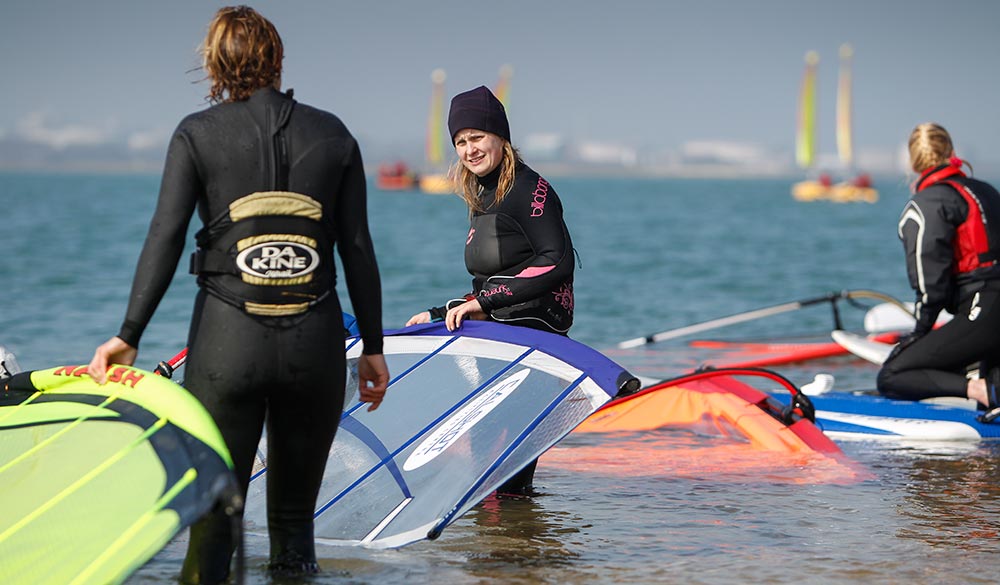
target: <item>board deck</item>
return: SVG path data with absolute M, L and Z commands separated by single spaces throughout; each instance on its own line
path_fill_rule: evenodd
M 905 401 L 888 399 L 876 394 L 862 393 L 832 392 L 810 397 L 816 409 L 817 425 L 827 434 L 834 438 L 877 439 L 902 439 L 928 441 L 944 441 L 994 439 L 1000 438 L 1000 424 L 979 422 L 977 418 L 978 412 L 965 401 L 958 400 L 945 404 L 935 401 Z

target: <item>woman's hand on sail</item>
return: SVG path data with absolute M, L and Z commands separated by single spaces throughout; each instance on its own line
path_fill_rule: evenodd
M 487 316 L 485 312 L 482 308 L 478 299 L 474 298 L 448 310 L 445 319 L 446 326 L 449 331 L 453 331 L 459 328 L 464 319 L 481 320 L 486 320 Z
M 137 348 L 131 346 L 117 336 L 112 338 L 97 348 L 88 368 L 87 372 L 97 383 L 102 385 L 106 383 L 106 376 L 109 365 L 116 364 L 130 366 L 134 364 L 137 354 Z
M 431 322 L 431 316 L 429 311 L 424 311 L 414 315 L 406 322 L 405 326 L 408 327 L 412 325 L 423 324 Z
M 383 353 L 371 355 L 363 354 L 358 359 L 358 370 L 360 401 L 370 403 L 368 411 L 375 411 L 383 400 L 386 392 L 389 380 L 389 373 Z

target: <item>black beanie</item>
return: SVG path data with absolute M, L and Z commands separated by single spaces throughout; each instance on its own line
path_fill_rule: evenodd
M 452 99 L 448 118 L 448 125 L 452 141 L 459 130 L 470 128 L 485 131 L 495 134 L 510 142 L 510 132 L 505 110 L 502 104 L 486 86 L 479 87 L 457 95 Z

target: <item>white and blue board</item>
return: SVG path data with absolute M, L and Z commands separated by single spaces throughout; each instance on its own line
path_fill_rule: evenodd
M 837 439 L 898 439 L 932 441 L 964 441 L 1000 438 L 1000 424 L 991 423 L 985 424 L 977 421 L 978 412 L 962 401 L 949 404 L 932 401 L 905 401 L 889 399 L 875 394 L 861 393 L 830 392 L 810 398 L 816 410 L 816 424 L 827 435 Z
M 922 401 L 908 401 L 888 399 L 873 392 L 857 393 L 829 392 L 809 397 L 816 409 L 816 424 L 827 434 L 836 438 L 925 440 L 930 441 L 962 441 L 1000 438 L 1000 424 L 978 422 L 978 413 L 974 401 L 958 398 L 939 398 Z M 832 338 L 855 355 L 876 364 L 882 364 L 895 345 L 874 341 L 864 336 L 844 331 L 833 331 Z
M 347 338 L 348 396 L 340 423 L 329 458 L 315 513 L 315 534 L 319 542 L 390 549 L 435 536 L 523 467 L 550 448 L 634 378 L 599 352 L 563 336 L 490 322 L 466 321 L 458 331 L 449 332 L 441 322 L 385 332 L 384 354 L 392 377 L 384 402 L 372 413 L 357 398 L 356 362 L 363 348 L 357 337 Z M 266 533 L 266 466 L 251 480 L 246 509 L 247 530 Z

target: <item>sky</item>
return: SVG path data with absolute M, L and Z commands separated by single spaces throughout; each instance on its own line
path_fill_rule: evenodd
M 819 151 L 833 155 L 838 47 L 845 42 L 854 46 L 854 133 L 857 158 L 897 155 L 913 127 L 922 121 L 939 121 L 953 134 L 960 157 L 1000 166 L 1000 115 L 1000 1 L 954 0 L 945 3 L 922 0 L 602 0 L 506 0 L 499 2 L 436 0 L 262 0 L 250 4 L 275 24 L 285 43 L 284 87 L 293 87 L 298 100 L 337 113 L 372 155 L 423 153 L 433 69 L 445 69 L 447 97 L 479 85 L 495 86 L 501 65 L 513 66 L 508 112 L 514 145 L 536 135 L 557 135 L 567 140 L 625 145 L 642 154 L 708 143 L 751 146 L 792 157 L 799 86 L 807 50 L 819 52 Z M 23 138 L 59 147 L 125 140 L 132 149 L 163 148 L 172 129 L 185 114 L 204 108 L 206 91 L 197 50 L 214 11 L 227 1 L 11 0 L 0 6 L 0 57 L 5 79 L 0 120 L 0 139 Z

